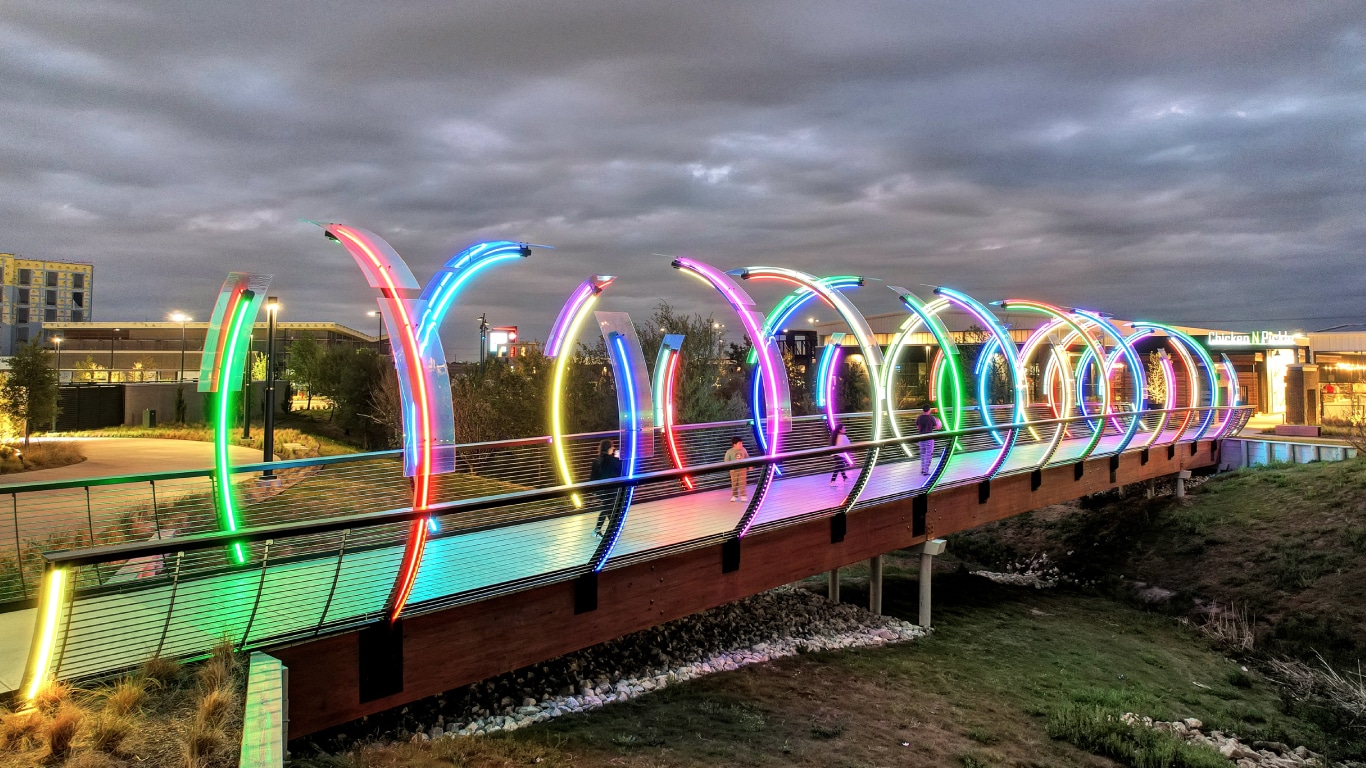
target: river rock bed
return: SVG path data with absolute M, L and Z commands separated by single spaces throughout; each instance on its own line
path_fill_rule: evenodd
M 889 616 L 877 616 L 858 606 L 833 603 L 809 590 L 783 587 L 436 696 L 319 734 L 310 740 L 315 747 L 327 752 L 342 751 L 357 743 L 426 740 L 508 731 L 570 713 L 587 711 L 708 674 L 808 652 L 876 646 L 916 639 L 928 631 L 916 625 Z
M 1322 756 L 1302 746 L 1292 747 L 1278 742 L 1255 741 L 1249 744 L 1241 743 L 1235 735 L 1212 730 L 1207 733 L 1202 732 L 1203 724 L 1200 720 L 1192 718 L 1170 722 L 1158 721 L 1127 712 L 1120 719 L 1127 724 L 1151 728 L 1173 734 L 1189 743 L 1200 744 L 1214 748 L 1240 768 L 1292 768 L 1324 765 Z

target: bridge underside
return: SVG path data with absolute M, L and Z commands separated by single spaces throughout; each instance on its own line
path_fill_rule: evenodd
M 268 649 L 289 667 L 290 737 L 295 738 L 685 616 L 838 567 L 1049 505 L 1190 469 L 1218 466 L 1219 442 L 1201 441 L 1099 458 L 1028 473 L 997 477 L 988 484 L 965 485 L 859 509 L 846 518 L 841 541 L 829 516 L 753 533 L 742 540 L 737 569 L 734 548 L 716 545 L 604 570 L 593 582 L 561 582 L 405 619 L 392 629 L 387 625 Z

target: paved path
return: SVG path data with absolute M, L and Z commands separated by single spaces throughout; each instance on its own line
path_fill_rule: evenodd
M 213 446 L 210 442 L 148 438 L 67 438 L 80 444 L 87 460 L 77 464 L 0 476 L 0 488 L 7 485 L 157 472 L 211 468 L 213 463 Z M 263 459 L 260 451 L 239 446 L 230 446 L 231 461 L 235 464 L 257 463 Z

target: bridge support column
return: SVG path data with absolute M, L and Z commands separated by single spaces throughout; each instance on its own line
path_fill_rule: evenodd
M 1185 481 L 1191 477 L 1191 472 L 1188 470 L 1181 470 L 1176 474 L 1175 487 L 1175 497 L 1178 499 L 1184 499 L 1186 495 L 1186 486 Z
M 840 583 L 839 568 L 834 568 L 828 572 L 828 599 L 833 602 L 838 603 L 840 600 Z
M 1155 498 L 1155 479 L 1150 479 L 1145 482 L 1145 490 L 1144 495 L 1146 499 L 1151 499 Z
M 868 564 L 869 570 L 869 611 L 875 615 L 882 615 L 883 577 L 883 555 L 871 557 Z
M 942 539 L 933 539 L 913 548 L 911 552 L 916 552 L 920 555 L 919 604 L 919 626 L 926 628 L 931 627 L 932 564 L 934 556 L 941 554 L 945 551 L 946 541 Z

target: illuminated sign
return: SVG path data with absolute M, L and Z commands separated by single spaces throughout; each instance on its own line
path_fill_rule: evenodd
M 496 357 L 516 357 L 517 326 L 503 326 L 491 328 L 487 335 L 489 353 Z
M 1207 337 L 1207 345 L 1213 347 L 1248 346 L 1279 347 L 1296 347 L 1294 334 L 1286 331 L 1275 331 L 1225 332 L 1211 331 Z

